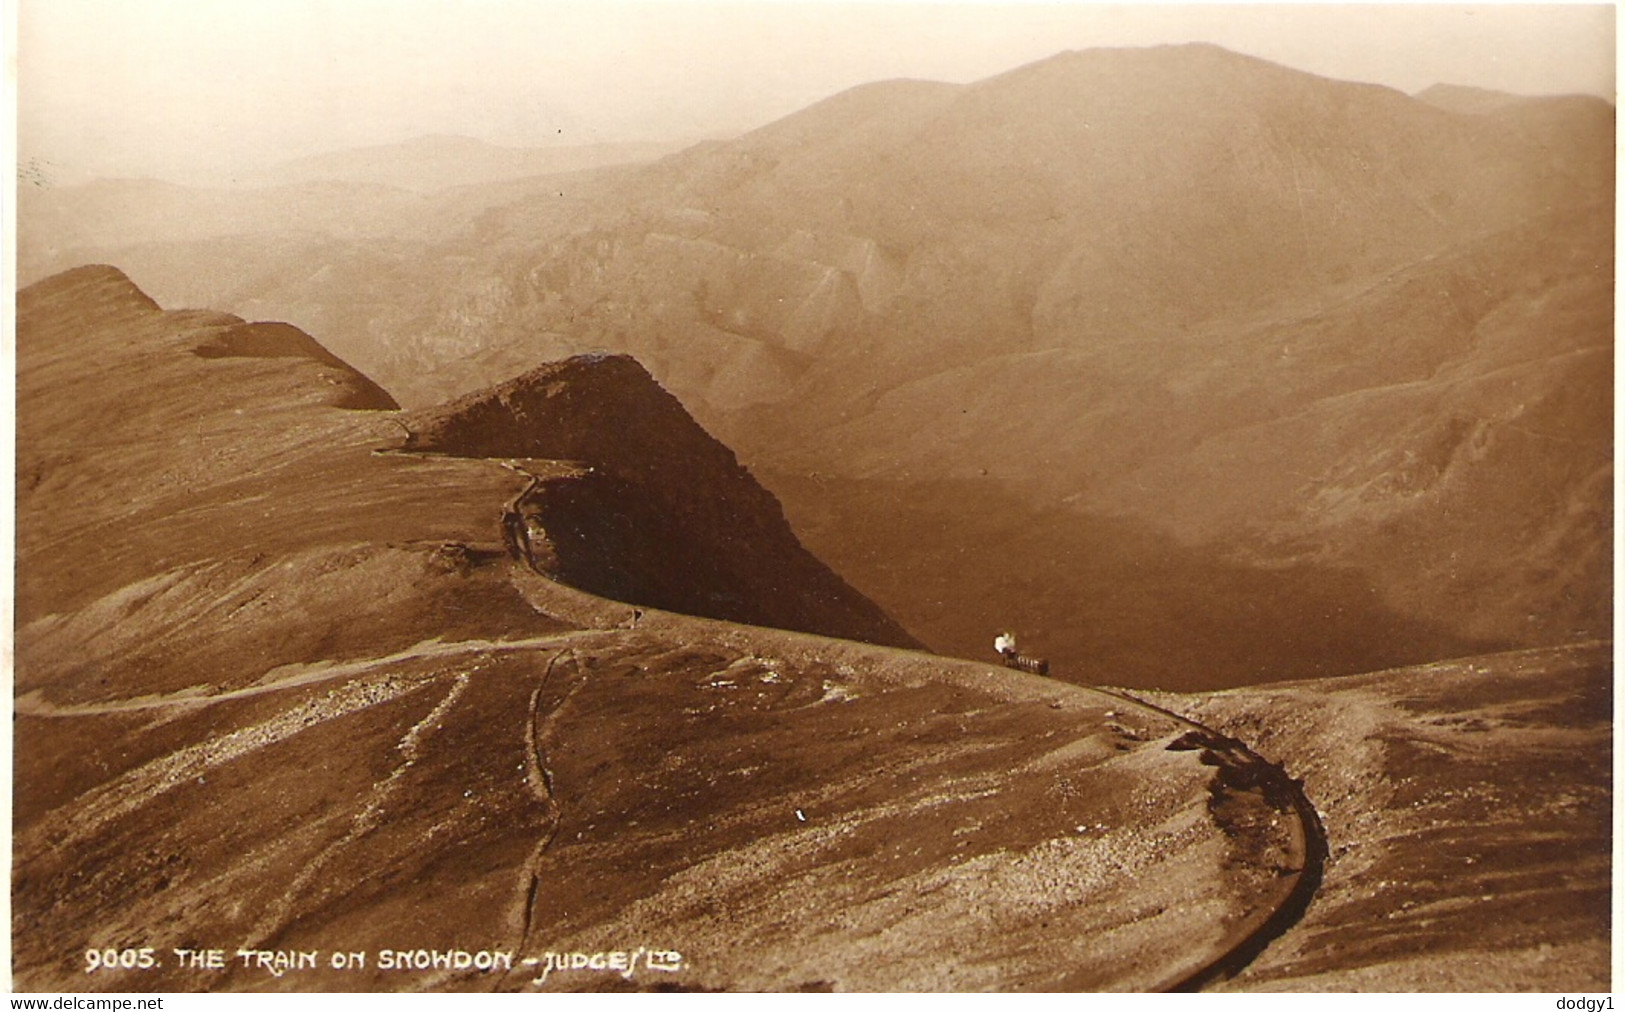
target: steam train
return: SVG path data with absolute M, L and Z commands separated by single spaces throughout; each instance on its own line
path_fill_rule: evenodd
M 1048 676 L 1049 666 L 1047 659 L 1024 656 L 1018 651 L 1013 633 L 1003 632 L 995 638 L 994 647 L 1004 666 L 1029 673 Z

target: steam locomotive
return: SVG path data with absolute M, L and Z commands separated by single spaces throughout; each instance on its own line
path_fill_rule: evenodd
M 1048 676 L 1049 666 L 1047 659 L 1024 656 L 1018 651 L 1014 634 L 1002 631 L 994 640 L 994 647 L 1004 666 L 1029 673 Z

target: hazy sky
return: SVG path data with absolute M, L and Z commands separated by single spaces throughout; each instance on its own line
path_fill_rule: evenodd
M 898 76 L 968 82 L 1068 49 L 1203 40 L 1328 76 L 1382 83 L 1411 92 L 1441 81 L 1527 93 L 1585 92 L 1614 97 L 1614 6 L 1166 5 L 756 2 L 555 3 L 544 0 L 6 0 L 18 9 L 20 156 L 41 161 L 60 183 L 95 174 L 189 179 L 324 150 L 395 141 L 428 133 L 457 133 L 506 144 L 684 138 L 740 132 L 858 83 Z

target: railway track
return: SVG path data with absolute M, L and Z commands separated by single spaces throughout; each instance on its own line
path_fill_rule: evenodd
M 1281 896 L 1265 910 L 1231 927 L 1217 953 L 1197 969 L 1184 972 L 1152 990 L 1175 992 L 1197 991 L 1218 980 L 1235 976 L 1303 916 L 1321 884 L 1329 850 L 1323 825 L 1301 782 L 1290 777 L 1281 765 L 1272 763 L 1242 742 L 1173 711 L 1141 699 L 1123 690 L 1100 687 L 1068 686 L 1112 698 L 1120 703 L 1156 715 L 1188 730 L 1168 748 L 1202 751 L 1201 761 L 1216 768 L 1217 784 L 1227 789 L 1257 791 L 1271 808 L 1290 814 L 1291 871 L 1283 877 Z M 523 516 L 523 504 L 541 483 L 540 477 L 521 471 L 531 482 L 503 506 L 501 527 L 511 555 L 541 575 L 548 576 L 537 565 Z M 1007 659 L 1003 667 L 1035 675 L 1048 675 L 1048 663 L 1019 657 L 1027 663 L 1013 664 Z M 871 650 L 902 653 L 895 648 L 869 646 Z
M 1282 896 L 1270 910 L 1232 927 L 1219 954 L 1199 968 L 1169 982 L 1159 990 L 1178 992 L 1198 991 L 1217 980 L 1231 978 L 1254 960 L 1268 945 L 1301 919 L 1319 888 L 1329 852 L 1325 830 L 1318 813 L 1303 790 L 1302 782 L 1290 777 L 1282 767 L 1263 758 L 1239 740 L 1119 689 L 1095 688 L 1099 692 L 1189 728 L 1187 733 L 1168 747 L 1203 750 L 1203 761 L 1218 768 L 1220 781 L 1235 787 L 1258 790 L 1271 807 L 1293 813 L 1292 849 L 1297 869 L 1290 874 Z

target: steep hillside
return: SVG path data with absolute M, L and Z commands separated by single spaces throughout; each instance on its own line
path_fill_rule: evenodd
M 1519 644 L 1554 644 L 1604 635 L 1611 625 L 1612 409 L 1612 290 L 1609 218 L 1577 212 L 1572 221 L 1519 228 L 1434 258 L 1350 298 L 1338 311 L 1167 341 L 1177 374 L 1156 361 L 1057 351 L 1017 357 L 898 386 L 864 418 L 836 427 L 862 480 L 842 481 L 840 464 L 766 472 L 806 542 L 929 643 L 958 652 L 980 644 L 998 621 L 1023 625 L 1043 649 L 1076 664 L 1145 672 L 1144 684 L 1186 688 L 1367 670 Z M 908 427 L 945 402 L 965 413 L 942 434 Z M 1034 456 L 1002 451 L 1040 432 L 1060 434 Z M 937 588 L 954 606 L 931 616 L 919 588 Z M 935 535 L 908 557 L 893 551 L 917 530 Z M 1078 383 L 1086 384 L 1088 408 L 1079 408 Z
M 963 88 L 901 83 L 859 89 L 730 143 L 696 148 L 638 172 L 616 188 L 618 207 L 567 238 L 537 233 L 529 209 L 557 199 L 553 195 L 505 210 L 497 234 L 511 246 L 487 261 L 502 266 L 507 305 L 492 315 L 489 345 L 522 341 L 515 314 L 532 334 L 594 330 L 663 368 L 685 343 L 731 341 L 729 359 L 738 360 L 755 344 L 814 357 L 765 386 L 752 374 L 747 404 L 785 400 L 796 409 L 862 410 L 864 391 L 953 366 L 978 367 L 998 355 L 1053 348 L 1092 348 L 1142 356 L 1183 330 L 1242 314 L 1318 310 L 1333 286 L 1356 286 L 1475 236 L 1493 233 L 1550 209 L 1611 200 L 1609 107 L 1594 101 L 1570 132 L 1588 172 L 1573 175 L 1567 150 L 1554 150 L 1499 119 L 1455 116 L 1385 89 L 1327 81 L 1206 47 L 1073 53 Z M 702 377 L 673 363 L 685 399 L 698 392 L 709 410 L 734 411 L 744 397 L 723 373 Z M 810 375 L 827 381 L 862 356 L 881 374 L 848 381 L 839 401 L 788 396 Z
M 1205 970 L 1270 915 L 1307 869 L 1304 847 L 1265 791 L 1217 774 L 1209 751 L 1173 748 L 1183 726 L 1111 696 L 969 662 L 630 607 L 551 582 L 506 550 L 500 518 L 528 483 L 498 460 L 398 451 L 400 415 L 338 406 L 371 388 L 293 330 L 202 312 L 164 312 L 117 271 L 97 266 L 50 279 L 19 294 L 19 487 L 11 966 L 17 990 L 160 991 L 1142 989 L 1170 986 Z M 708 443 L 633 362 L 612 360 L 557 365 L 506 389 L 511 403 L 561 425 L 520 429 L 528 452 L 578 453 L 632 482 L 643 480 L 634 450 L 581 422 L 617 415 L 587 395 L 628 395 L 627 432 L 690 459 L 649 461 L 648 475 L 691 470 L 695 497 L 719 493 L 735 508 L 757 496 L 721 447 Z M 448 446 L 498 435 L 478 401 L 409 420 Z M 533 472 L 576 473 L 582 462 L 528 460 Z M 810 581 L 806 560 L 790 558 L 785 572 Z M 788 580 L 773 592 L 793 598 L 808 587 Z M 736 540 L 740 554 L 777 550 Z
M 581 356 L 533 370 L 493 388 L 405 416 L 406 450 L 473 457 L 565 459 L 579 466 L 564 474 L 538 472 L 514 519 L 542 528 L 526 542 L 531 561 L 566 583 L 607 597 L 687 613 L 902 646 L 918 646 L 911 637 L 801 547 L 775 499 L 740 466 L 732 452 L 709 436 L 635 360 L 625 356 Z
M 888 613 L 936 650 L 964 657 L 984 656 L 997 629 L 1016 629 L 1026 650 L 1050 660 L 1054 677 L 1085 684 L 1112 684 L 1183 691 L 1241 686 L 1280 679 L 1334 676 L 1410 663 L 1419 658 L 1472 654 L 1500 648 L 1504 641 L 1460 635 L 1394 608 L 1357 566 L 1304 561 L 1262 566 L 1235 559 L 1222 545 L 1187 545 L 1148 522 L 1031 504 L 1004 483 L 983 479 L 846 481 L 769 472 L 764 476 L 787 502 L 798 505 L 793 521 L 808 547 L 843 573 L 862 573 L 867 594 L 893 603 Z
M 1597 643 L 1470 658 L 1327 681 L 1263 686 L 1202 697 L 1164 697 L 1164 703 L 1256 744 L 1266 755 L 1287 756 L 1318 806 L 1333 846 L 1323 886 L 1303 920 L 1226 986 L 1238 990 L 1313 991 L 1521 991 L 1608 990 L 1611 986 L 1612 776 L 1613 644 Z

